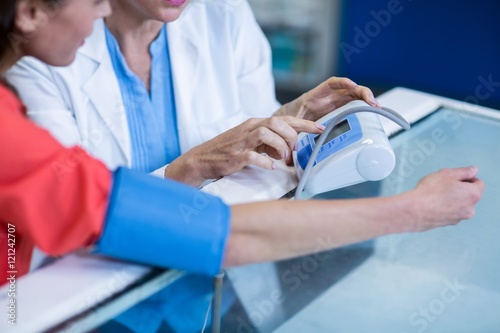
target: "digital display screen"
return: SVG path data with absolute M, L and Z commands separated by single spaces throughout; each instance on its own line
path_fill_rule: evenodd
M 343 134 L 351 130 L 351 128 L 347 119 L 345 119 L 334 127 L 330 132 L 325 140 L 323 145 L 328 143 L 329 142 L 333 139 L 338 137 Z M 315 142 L 316 144 L 319 138 L 321 136 L 319 135 L 314 138 Z

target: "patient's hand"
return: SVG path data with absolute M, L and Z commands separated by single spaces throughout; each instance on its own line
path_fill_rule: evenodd
M 468 167 L 466 168 L 444 169 L 423 178 L 417 185 L 413 191 L 407 193 L 413 196 L 413 208 L 414 214 L 418 217 L 412 231 L 421 231 L 436 227 L 452 224 L 457 224 L 460 220 L 469 219 L 474 216 L 476 203 L 480 200 L 484 189 L 484 183 L 476 177 L 478 171 L 476 167 Z

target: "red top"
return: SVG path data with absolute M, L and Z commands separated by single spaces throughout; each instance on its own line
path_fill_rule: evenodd
M 97 240 L 101 233 L 105 217 L 111 185 L 111 174 L 102 163 L 90 157 L 80 147 L 64 148 L 47 132 L 29 121 L 24 115 L 24 107 L 14 94 L 4 86 L 0 85 L 0 276 L 0 286 L 11 275 L 18 277 L 28 272 L 32 252 L 35 245 L 49 255 L 60 255 L 90 244 Z

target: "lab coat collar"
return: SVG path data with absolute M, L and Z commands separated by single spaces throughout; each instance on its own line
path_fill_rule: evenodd
M 97 19 L 94 24 L 93 28 L 93 32 L 85 41 L 85 43 L 77 52 L 99 63 L 101 62 L 104 56 L 107 52 L 107 48 L 105 32 L 105 24 L 103 19 Z
M 78 52 L 92 61 L 95 65 L 95 70 L 87 80 L 83 84 L 82 89 L 88 97 L 90 101 L 94 106 L 103 121 L 103 126 L 99 129 L 89 129 L 89 134 L 103 128 L 110 131 L 117 142 L 125 158 L 127 165 L 131 167 L 132 156 L 129 130 L 125 111 L 118 81 L 114 72 L 106 41 L 104 21 L 101 19 L 95 22 L 94 27 L 94 31 Z
M 193 3 L 188 5 L 185 11 L 179 19 L 173 22 L 167 24 L 167 35 L 169 46 L 173 84 L 177 115 L 177 124 L 188 124 L 193 122 L 192 115 L 193 113 L 192 106 L 198 80 L 199 68 L 199 48 L 197 45 L 200 41 L 192 40 L 200 34 L 196 32 L 196 27 L 202 22 L 194 22 L 195 19 L 188 15 L 189 7 L 196 5 Z M 193 128 L 186 128 L 182 126 L 178 126 L 179 141 L 182 152 L 188 151 L 190 145 L 188 140 L 190 136 L 188 132 Z
M 95 71 L 83 85 L 82 88 L 118 143 L 127 161 L 127 165 L 131 165 L 132 155 L 128 124 L 118 81 L 114 73 L 106 42 L 104 21 L 100 19 L 94 23 L 94 32 L 77 52 L 96 64 Z M 199 72 L 199 48 L 196 44 L 202 41 L 196 40 L 198 34 L 196 30 L 201 22 L 196 22 L 196 19 L 188 15 L 190 7 L 195 3 L 189 5 L 179 19 L 167 24 L 167 35 L 169 46 L 175 99 L 178 123 L 190 123 L 191 111 L 197 83 L 197 76 Z M 189 143 L 186 139 L 191 136 L 186 132 L 192 129 L 178 127 L 180 144 L 182 153 L 188 149 Z

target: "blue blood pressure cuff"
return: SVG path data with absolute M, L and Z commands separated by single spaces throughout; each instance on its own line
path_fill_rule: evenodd
M 102 254 L 140 263 L 161 267 L 178 269 L 201 274 L 214 275 L 220 272 L 230 227 L 230 209 L 222 200 L 191 187 L 169 180 L 158 179 L 149 175 L 122 168 L 114 173 L 113 187 L 103 233 L 96 245 L 96 252 Z

